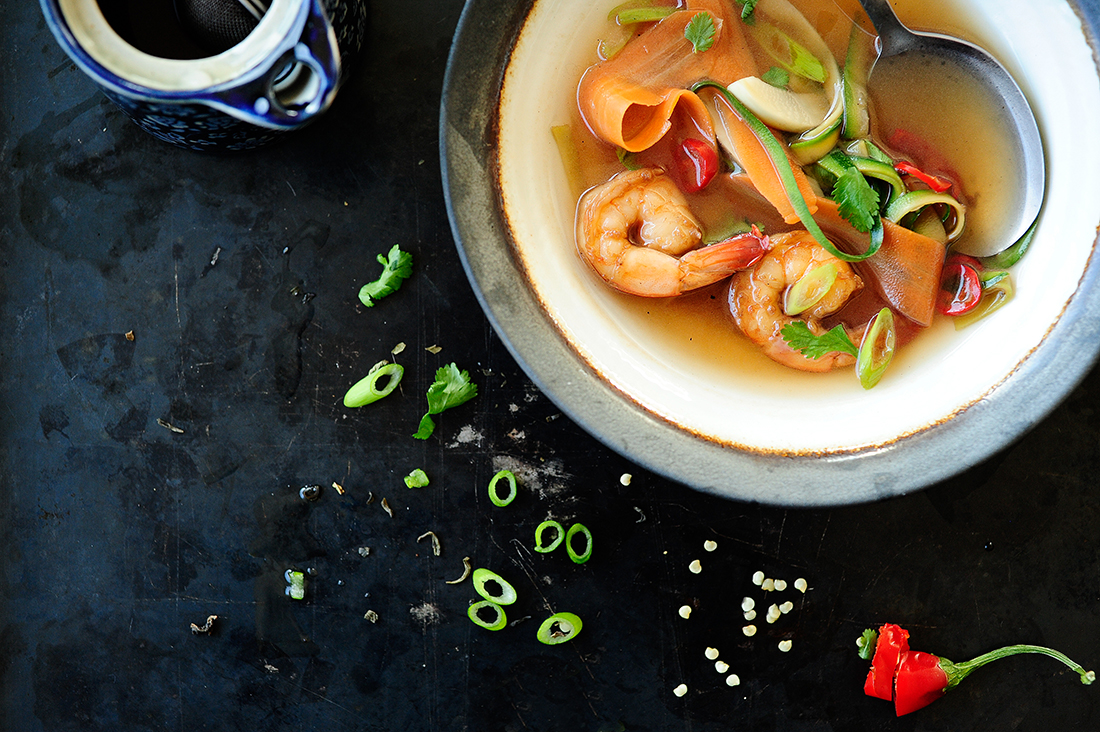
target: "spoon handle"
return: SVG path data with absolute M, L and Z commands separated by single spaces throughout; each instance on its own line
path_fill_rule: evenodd
M 905 50 L 914 43 L 914 34 L 900 22 L 893 10 L 889 0 L 859 0 L 862 6 L 872 22 L 880 38 L 882 56 L 893 55 Z

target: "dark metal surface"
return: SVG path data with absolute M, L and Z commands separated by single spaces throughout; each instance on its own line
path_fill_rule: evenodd
M 896 721 L 888 704 L 862 696 L 863 664 L 852 643 L 863 627 L 893 620 L 910 628 L 914 646 L 960 660 L 1009 642 L 1046 643 L 1093 667 L 1100 665 L 1100 502 L 1094 484 L 1100 461 L 1100 374 L 1092 373 L 1067 401 L 1020 442 L 962 476 L 912 496 L 842 510 L 792 511 L 725 502 L 638 470 L 576 428 L 529 382 L 493 334 L 466 280 L 447 223 L 439 170 L 437 127 L 444 63 L 462 3 L 373 2 L 366 56 L 328 115 L 272 148 L 235 157 L 210 157 L 174 149 L 142 133 L 97 92 L 58 49 L 33 4 L 0 0 L 0 162 L 0 547 L 0 729 L 21 731 L 112 730 L 1015 730 L 1094 729 L 1100 721 L 1100 694 L 1047 658 L 1016 658 L 981 670 L 933 706 Z M 464 616 L 474 592 L 469 582 L 453 585 L 465 556 L 513 581 L 521 596 L 508 618 L 526 621 L 494 634 L 475 627 Z M 740 602 L 756 569 L 812 586 L 793 611 L 749 640 L 741 634 Z M 481 388 L 476 400 L 439 416 L 437 434 L 425 443 L 412 439 L 434 370 L 454 360 Z M 360 411 L 341 407 L 342 392 L 401 341 L 406 377 L 398 394 Z M 597 547 L 588 565 L 530 552 L 535 525 L 548 516 L 591 526 Z M 395 243 L 414 253 L 415 273 L 399 292 L 366 310 L 355 293 L 381 269 L 374 258 Z M 581 614 L 585 630 L 570 644 L 546 648 L 533 637 L 548 608 Z M 512 466 L 520 476 L 521 495 L 509 508 L 493 508 L 484 489 L 496 469 Z M 304 601 L 282 594 L 285 568 L 313 569 Z M 716 646 L 743 684 L 728 688 L 702 652 Z M 418 466 L 432 478 L 428 487 L 408 490 L 400 478 Z M 298 498 L 302 485 L 326 487 L 315 503 Z M 420 536 L 431 529 L 443 543 L 439 558 Z M 217 614 L 209 636 L 190 632 Z M 687 622 L 676 613 L 686 603 L 697 607 Z M 782 636 L 794 641 L 786 655 L 775 648 Z

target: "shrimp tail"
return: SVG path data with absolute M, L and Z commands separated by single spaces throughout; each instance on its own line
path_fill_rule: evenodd
M 751 231 L 692 251 L 680 258 L 681 282 L 681 291 L 685 292 L 720 281 L 736 272 L 749 268 L 756 264 L 771 248 L 770 240 L 754 225 Z

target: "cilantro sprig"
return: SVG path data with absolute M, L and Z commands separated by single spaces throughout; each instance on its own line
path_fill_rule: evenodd
M 383 272 L 378 279 L 362 286 L 359 293 L 359 298 L 366 307 L 373 307 L 374 301 L 393 293 L 399 289 L 403 281 L 412 275 L 412 255 L 403 251 L 395 244 L 389 251 L 387 255 L 378 255 L 377 259 L 383 266 Z
M 439 414 L 445 410 L 465 403 L 477 395 L 477 385 L 471 381 L 467 371 L 459 370 L 456 364 L 452 363 L 437 370 L 434 381 L 427 391 L 428 412 L 421 419 L 418 430 L 414 436 L 417 439 L 428 439 L 434 431 L 435 425 L 430 416 Z
M 817 359 L 830 353 L 839 352 L 847 353 L 856 357 L 859 351 L 840 324 L 831 330 L 819 336 L 812 333 L 805 322 L 798 320 L 790 323 L 781 330 L 781 335 L 790 347 L 808 358 Z
M 693 53 L 701 53 L 710 49 L 714 42 L 716 30 L 713 18 L 706 12 L 698 12 L 691 19 L 685 29 L 684 35 L 687 40 L 693 44 Z
M 879 208 L 880 199 L 878 193 L 868 182 L 864 175 L 856 167 L 849 167 L 839 176 L 833 190 L 833 195 L 838 207 L 838 213 L 860 232 L 869 233 L 880 219 Z

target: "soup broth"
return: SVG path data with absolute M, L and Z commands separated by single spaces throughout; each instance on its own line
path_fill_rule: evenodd
M 949 176 L 957 184 L 951 192 L 968 206 L 965 237 L 996 235 L 996 212 L 1012 204 L 1013 180 L 1018 179 L 1017 162 L 1011 153 L 1008 127 L 1000 123 L 996 102 L 976 92 L 976 85 L 966 78 L 946 78 L 934 68 L 903 68 L 895 63 L 878 76 L 872 73 L 870 87 L 871 138 L 894 157 Z M 815 389 L 849 389 L 857 383 L 848 368 L 825 374 L 804 374 L 774 362 L 739 332 L 727 307 L 728 284 L 721 283 L 675 298 L 645 298 L 615 292 L 591 272 L 592 287 L 607 289 L 604 297 L 623 331 L 630 334 L 637 345 L 665 364 L 715 379 L 728 379 L 732 374 L 763 389 L 811 379 Z M 701 193 L 688 196 L 689 205 L 706 232 L 722 231 L 735 219 L 759 224 L 768 235 L 803 227 L 785 223 L 774 208 L 753 191 L 746 192 L 737 179 L 719 176 Z M 853 16 L 869 29 L 870 25 L 855 0 L 792 0 L 794 4 L 819 31 L 837 59 L 843 63 Z M 575 192 L 603 183 L 624 168 L 615 148 L 596 138 L 574 107 L 571 119 L 573 140 L 579 155 L 579 179 L 574 181 Z M 890 371 L 903 371 L 909 361 L 941 348 L 955 331 L 951 321 L 938 315 L 930 328 L 920 328 L 904 321 L 899 331 L 900 346 Z M 860 309 L 874 313 L 882 303 L 866 291 L 859 299 Z M 943 25 L 957 34 L 965 19 L 948 16 Z M 648 164 L 645 151 L 632 162 L 637 165 Z M 904 2 L 898 12 L 904 21 L 907 17 Z M 616 32 L 609 22 L 607 35 Z

